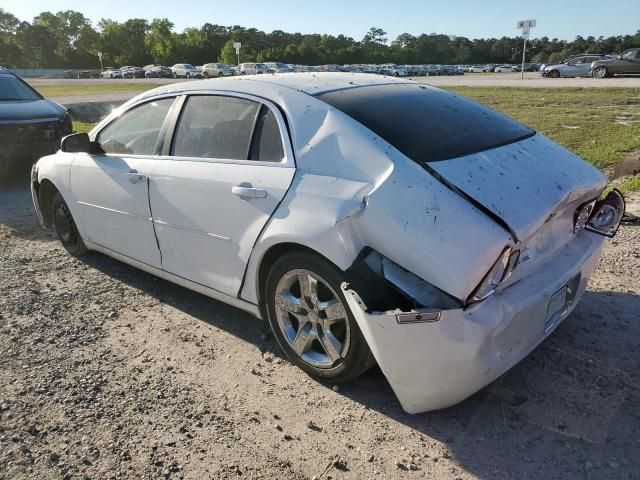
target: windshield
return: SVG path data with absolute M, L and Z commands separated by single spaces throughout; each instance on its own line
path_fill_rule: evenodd
M 350 116 L 381 137 L 414 161 L 421 163 L 450 159 L 486 150 L 521 140 L 535 134 L 533 130 L 497 112 L 461 96 L 431 87 L 411 83 L 366 86 L 323 93 L 316 96 Z
M 42 97 L 34 90 L 16 77 L 0 75 L 0 101 L 26 100 L 29 101 L 40 100 Z

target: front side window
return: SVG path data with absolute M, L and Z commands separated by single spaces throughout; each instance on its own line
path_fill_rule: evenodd
M 149 102 L 131 109 L 127 111 L 106 126 L 98 135 L 96 139 L 105 153 L 131 155 L 153 155 L 160 132 L 166 116 L 175 98 L 167 98 Z
M 247 99 L 221 96 L 191 96 L 185 106 L 177 125 L 171 152 L 173 156 L 189 157 L 247 160 L 249 152 L 253 129 L 260 107 L 259 103 Z

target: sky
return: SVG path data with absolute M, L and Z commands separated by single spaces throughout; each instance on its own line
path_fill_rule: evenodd
M 177 32 L 192 26 L 198 27 L 205 23 L 254 27 L 267 32 L 278 29 L 289 32 L 343 34 L 360 40 L 371 26 L 385 29 L 389 42 L 402 33 L 438 33 L 476 38 L 514 36 L 519 34 L 516 25 L 518 20 L 537 19 L 537 27 L 531 31 L 531 38 L 547 37 L 571 40 L 580 35 L 608 36 L 635 33 L 640 27 L 640 0 L 513 0 L 321 0 L 311 1 L 305 0 L 97 0 L 0 0 L 0 7 L 27 21 L 43 11 L 78 10 L 96 24 L 102 17 L 122 21 L 132 18 L 169 18 L 175 25 Z

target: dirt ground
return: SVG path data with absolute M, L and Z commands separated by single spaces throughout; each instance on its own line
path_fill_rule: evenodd
M 338 387 L 316 382 L 282 358 L 266 324 L 238 310 L 153 277 L 100 254 L 89 254 L 80 261 L 69 257 L 52 235 L 39 227 L 25 186 L 0 187 L 0 479 L 237 479 L 377 479 L 443 478 L 448 479 L 563 479 L 640 478 L 640 227 L 625 226 L 606 246 L 603 259 L 579 307 L 545 343 L 501 380 L 502 385 L 528 397 L 528 401 L 514 408 L 483 392 L 447 410 L 412 416 L 404 413 L 378 368 L 351 384 Z

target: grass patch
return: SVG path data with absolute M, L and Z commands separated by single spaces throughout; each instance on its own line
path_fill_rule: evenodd
M 625 195 L 632 192 L 636 192 L 640 191 L 640 174 L 631 176 L 618 179 L 612 181 L 607 190 L 608 191 L 612 189 L 612 188 L 616 188 L 621 191 Z
M 46 97 L 65 96 L 80 96 L 106 94 L 124 92 L 130 92 L 139 93 L 159 86 L 162 84 L 143 82 L 126 82 L 116 83 L 111 82 L 100 84 L 76 85 L 78 84 L 60 85 L 42 86 L 34 87 L 40 94 Z
M 95 123 L 91 123 L 73 120 L 73 130 L 77 133 L 87 133 L 97 124 Z
M 506 114 L 540 132 L 559 143 L 599 168 L 610 166 L 621 162 L 625 155 L 640 148 L 640 89 L 616 88 L 607 89 L 563 88 L 549 89 L 502 87 L 450 87 L 446 89 L 468 97 Z

